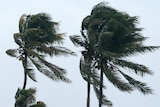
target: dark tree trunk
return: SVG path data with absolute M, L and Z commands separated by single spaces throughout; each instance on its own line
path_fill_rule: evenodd
M 87 107 L 90 107 L 90 84 L 91 83 L 87 82 Z
M 26 87 L 27 81 L 27 79 L 26 66 L 27 62 L 27 53 L 25 52 L 24 67 L 24 78 L 23 89 L 27 88 Z
M 99 107 L 102 107 L 102 103 L 103 91 L 103 70 L 101 68 L 100 77 L 100 90 L 99 103 Z
M 27 81 L 27 74 L 24 70 L 24 80 L 23 87 L 23 91 L 26 87 Z

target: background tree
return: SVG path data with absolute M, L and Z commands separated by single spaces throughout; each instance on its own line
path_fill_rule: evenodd
M 64 56 L 71 55 L 75 55 L 73 52 L 66 48 L 61 46 L 56 46 L 56 44 L 62 44 L 63 42 L 64 34 L 62 33 L 58 33 L 58 23 L 53 21 L 49 15 L 45 13 L 38 13 L 40 14 L 32 15 L 22 15 L 19 21 L 19 33 L 15 33 L 14 35 L 14 39 L 19 48 L 15 49 L 10 49 L 6 51 L 7 54 L 13 57 L 15 57 L 22 61 L 23 66 L 24 70 L 24 80 L 23 89 L 25 89 L 27 81 L 27 76 L 28 76 L 34 81 L 36 81 L 35 74 L 33 70 L 33 64 L 37 69 L 37 70 L 53 80 L 61 80 L 65 82 L 70 82 L 70 80 L 69 79 L 65 77 L 66 71 L 62 68 L 55 65 L 51 63 L 46 61 L 45 58 L 47 56 L 55 56 L 66 55 Z
M 91 15 L 85 17 L 82 23 L 82 34 L 84 34 L 87 38 L 92 51 L 90 55 L 92 57 L 90 62 L 91 62 L 92 67 L 91 65 L 89 72 L 93 69 L 99 74 L 100 82 L 98 90 L 96 86 L 95 90 L 97 90 L 99 102 L 99 107 L 101 107 L 103 103 L 103 89 L 104 85 L 103 80 L 103 75 L 105 75 L 108 80 L 116 87 L 120 90 L 124 92 L 130 92 L 136 89 L 143 93 L 144 94 L 152 94 L 152 90 L 144 83 L 133 78 L 126 72 L 126 68 L 127 69 L 134 72 L 134 73 L 143 77 L 146 74 L 152 74 L 152 72 L 146 66 L 129 61 L 125 58 L 127 58 L 133 55 L 138 54 L 149 52 L 151 52 L 160 47 L 156 46 L 144 46 L 143 43 L 146 39 L 146 37 L 143 37 L 141 34 L 142 29 L 137 27 L 138 19 L 136 16 L 131 16 L 126 13 L 122 12 L 119 12 L 119 11 L 112 8 L 106 3 L 105 2 L 101 2 L 95 6 L 94 7 L 91 12 Z M 82 41 L 79 36 L 72 36 L 71 40 L 72 40 L 74 44 L 79 44 L 81 47 L 81 41 Z M 110 103 L 104 103 L 109 105 L 107 106 L 112 106 L 112 104 Z M 85 47 L 85 50 L 89 52 L 88 48 Z M 84 72 L 86 76 L 88 73 Z M 87 80 L 88 84 L 89 83 L 91 82 Z M 95 84 L 92 85 L 95 86 Z M 95 72 L 90 72 L 93 73 Z M 125 78 L 120 78 L 123 77 Z
M 15 100 L 15 107 L 46 107 L 46 105 L 41 101 L 36 102 L 36 100 L 35 96 L 36 90 L 33 88 L 25 89 L 21 89 L 19 88 L 16 93 L 15 98 L 16 102 Z
M 46 106 L 42 101 L 38 101 L 37 103 L 30 107 L 46 107 Z

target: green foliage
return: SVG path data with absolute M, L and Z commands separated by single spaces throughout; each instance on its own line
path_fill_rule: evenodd
M 39 101 L 34 105 L 30 107 L 46 107 L 46 106 L 43 102 Z
M 131 16 L 126 13 L 118 11 L 118 10 L 114 9 L 104 2 L 102 2 L 93 7 L 91 14 L 84 18 L 82 22 L 81 32 L 82 36 L 72 36 L 70 37 L 75 46 L 80 46 L 84 48 L 86 50 L 82 51 L 82 56 L 84 57 L 83 62 L 85 61 L 89 61 L 89 66 L 86 66 L 81 64 L 80 69 L 82 73 L 82 77 L 94 87 L 97 97 L 100 101 L 99 103 L 102 103 L 108 106 L 112 106 L 110 101 L 106 100 L 109 103 L 104 103 L 104 98 L 105 98 L 101 91 L 102 87 L 104 88 L 104 86 L 100 84 L 97 85 L 90 81 L 95 79 L 95 77 L 99 77 L 98 82 L 99 83 L 100 81 L 103 85 L 103 78 L 102 80 L 103 74 L 102 76 L 98 76 L 99 72 L 103 72 L 108 80 L 116 87 L 120 90 L 124 92 L 130 92 L 136 89 L 143 93 L 144 94 L 152 94 L 152 90 L 144 83 L 134 79 L 133 78 L 129 76 L 124 72 L 126 68 L 132 71 L 136 74 L 142 76 L 145 74 L 152 74 L 151 70 L 147 67 L 143 65 L 128 61 L 127 62 L 125 58 L 130 56 L 133 55 L 140 54 L 148 52 L 152 52 L 159 48 L 159 46 L 145 46 L 144 47 L 143 42 L 147 39 L 141 35 L 142 28 L 137 27 L 138 21 L 138 17 L 136 16 Z M 95 72 L 91 72 L 93 71 L 93 68 Z M 93 74 L 96 73 L 96 76 Z
M 144 53 L 148 51 L 153 51 L 158 48 L 157 47 L 151 46 L 146 46 L 148 47 L 143 46 L 143 42 L 146 38 L 147 37 L 143 37 L 140 32 L 141 32 L 142 28 L 139 28 L 137 27 L 138 19 L 136 16 L 129 16 L 127 13 L 121 12 L 110 7 L 104 3 L 98 3 L 93 9 L 90 16 L 88 16 L 83 20 L 82 25 L 83 31 L 87 31 L 87 34 L 90 40 L 90 44 L 91 43 L 95 45 L 99 42 L 101 43 L 97 44 L 105 51 L 116 52 L 114 53 L 122 54 L 124 58 L 125 57 L 132 55 L 134 55 L 137 53 Z
M 111 101 L 107 99 L 105 95 L 102 95 L 102 105 L 108 105 L 106 106 L 112 107 L 113 105 Z M 97 87 L 93 86 L 95 92 L 98 99 L 99 101 L 101 94 L 100 96 L 100 92 L 99 87 Z
M 36 90 L 33 88 L 26 89 L 22 89 L 18 88 L 18 89 L 15 96 L 15 107 L 46 107 L 46 105 L 41 101 L 36 102 L 35 96 Z
M 57 42 L 61 43 L 63 39 L 63 34 L 61 34 L 57 33 L 58 25 L 58 23 L 56 22 L 50 21 L 52 20 L 50 16 L 48 14 L 44 13 L 38 13 L 40 14 L 32 15 L 22 15 L 19 22 L 19 27 L 20 33 L 24 33 L 24 39 L 28 40 L 28 42 L 36 42 L 34 41 L 38 42 L 48 44 L 52 43 Z
M 121 90 L 124 91 L 130 90 L 131 88 L 128 83 L 123 83 L 120 79 L 118 75 L 116 77 L 116 73 L 118 73 L 117 67 L 126 68 L 128 68 L 132 70 L 137 74 L 141 74 L 141 76 L 142 76 L 147 73 L 148 74 L 152 74 L 150 70 L 148 68 L 141 64 L 136 64 L 132 62 L 126 61 L 125 62 L 124 57 L 128 57 L 128 56 L 137 54 L 138 53 L 144 53 L 148 51 L 152 52 L 153 51 L 158 48 L 160 47 L 156 46 L 144 46 L 143 43 L 146 38 L 141 35 L 140 32 L 143 29 L 137 27 L 138 20 L 139 19 L 135 16 L 132 17 L 127 14 L 128 13 L 120 12 L 110 7 L 104 3 L 100 3 L 94 7 L 91 13 L 91 15 L 86 17 L 83 22 L 82 32 L 85 31 L 89 39 L 89 43 L 93 46 L 94 51 L 93 55 L 97 62 L 98 68 L 101 69 L 100 67 L 102 66 L 100 62 L 97 61 L 101 61 L 103 64 L 103 68 L 104 72 L 109 80 L 116 86 Z M 94 41 L 91 40 L 93 39 Z
M 16 102 L 15 103 L 15 107 L 30 107 L 30 105 L 34 104 L 36 100 L 35 101 L 35 96 L 34 95 L 36 91 L 35 89 L 31 88 L 30 88 L 26 90 L 20 89 L 18 89 L 15 96 Z
M 17 57 L 18 51 L 17 49 L 10 49 L 6 51 L 7 54 L 13 57 Z
M 53 80 L 61 80 L 68 83 L 72 81 L 65 77 L 66 71 L 62 68 L 55 65 L 51 63 L 46 61 L 45 58 L 47 56 L 62 56 L 75 55 L 75 53 L 68 49 L 64 47 L 60 46 L 54 46 L 57 45 L 61 45 L 63 42 L 64 38 L 64 34 L 62 33 L 58 33 L 58 22 L 56 22 L 52 21 L 52 19 L 49 14 L 43 13 L 38 13 L 40 14 L 30 15 L 23 15 L 20 17 L 19 24 L 19 33 L 15 33 L 14 35 L 14 39 L 17 45 L 19 46 L 18 49 L 10 49 L 6 51 L 7 54 L 13 57 L 15 57 L 22 61 L 23 66 L 25 74 L 26 75 L 30 77 L 33 81 L 36 81 L 34 69 L 33 70 L 34 66 L 38 69 L 37 70 L 44 74 L 46 76 Z M 24 84 L 24 88 L 25 88 L 25 84 L 27 80 L 27 76 L 26 78 L 25 76 Z

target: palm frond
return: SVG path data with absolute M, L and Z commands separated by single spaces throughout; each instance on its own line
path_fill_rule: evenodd
M 25 28 L 26 16 L 24 13 L 20 18 L 19 21 L 19 32 L 24 32 Z
M 35 103 L 36 99 L 35 98 L 35 94 L 36 90 L 32 88 L 30 88 L 26 90 L 20 89 L 18 89 L 15 96 L 16 102 L 15 103 L 15 107 L 28 107 L 34 103 Z
M 24 73 L 25 71 L 30 78 L 31 79 L 36 82 L 36 79 L 34 71 L 30 63 L 29 64 L 29 60 L 27 60 L 27 62 L 24 60 L 22 60 L 23 67 L 24 69 Z
M 94 86 L 100 86 L 100 76 L 98 72 L 98 68 L 97 70 L 93 65 L 92 68 L 92 72 L 93 76 L 91 80 L 92 81 L 93 81 Z M 101 87 L 106 88 L 104 85 Z
M 24 43 L 24 39 L 23 41 L 24 37 L 22 36 L 25 36 L 21 33 L 15 33 L 14 35 L 14 39 L 17 45 L 20 45 L 18 46 L 23 47 Z
M 8 49 L 6 52 L 9 56 L 14 57 L 18 57 L 19 55 L 19 50 L 17 49 Z
M 57 66 L 53 64 L 48 62 L 45 60 L 44 60 L 43 56 L 42 56 L 35 52 L 27 49 L 27 51 L 29 55 L 28 58 L 29 56 L 29 58 L 39 71 L 43 73 L 45 75 L 53 80 L 61 80 L 65 82 L 70 83 L 71 81 L 63 75 L 67 74 L 66 73 L 66 71 L 64 69 Z
M 91 65 L 93 65 L 91 61 L 83 58 L 83 55 L 80 60 L 80 72 L 82 76 L 85 81 L 91 83 L 89 84 L 94 84 L 95 86 L 99 86 L 100 82 L 100 78 L 98 73 L 96 69 L 95 70 L 94 66 Z
M 34 57 L 40 58 L 44 58 L 44 55 L 38 53 L 33 50 L 25 48 L 26 53 L 27 51 L 28 56 L 35 58 Z
M 51 57 L 52 55 L 59 56 L 63 56 L 61 55 L 66 56 L 71 55 L 76 56 L 75 52 L 72 51 L 64 47 L 59 46 L 56 46 L 52 47 L 47 47 L 50 48 L 51 51 L 50 52 Z
M 47 54 L 51 56 L 53 56 L 53 49 L 49 47 L 45 44 L 39 44 L 41 45 L 37 46 L 36 50 L 38 50 L 36 51 L 44 54 Z
M 43 103 L 45 102 L 39 101 L 37 103 L 29 107 L 45 107 L 47 106 Z
M 108 2 L 101 2 L 99 3 L 93 7 L 91 14 L 92 15 L 95 13 L 99 12 L 101 10 L 109 9 L 115 11 L 110 7 L 108 6 Z
M 102 95 L 102 105 L 105 105 L 109 107 L 112 107 L 113 105 L 111 101 L 107 99 L 105 95 Z M 97 87 L 93 85 L 94 90 L 99 101 L 100 96 L 100 92 L 98 88 L 99 87 Z
M 55 75 L 56 76 L 58 76 L 56 77 L 63 81 L 69 83 L 72 81 L 64 76 L 66 74 L 66 70 L 55 65 L 44 60 L 45 59 L 40 59 L 44 65 L 48 67 Z
M 40 53 L 44 54 L 48 54 L 50 56 L 54 56 L 52 55 L 59 56 L 63 56 L 61 55 L 66 56 L 71 55 L 76 56 L 76 54 L 72 51 L 64 47 L 60 46 L 49 46 L 46 44 L 44 44 L 40 42 L 37 42 L 33 41 L 35 42 L 30 42 L 30 44 L 33 44 L 29 47 L 33 50 L 35 50 Z
M 39 41 L 40 43 L 40 39 L 43 38 L 44 34 L 43 30 L 39 28 L 28 28 L 30 29 L 26 29 L 28 30 L 23 33 L 24 34 L 25 42 L 28 43 L 34 41 L 35 42 Z M 42 43 L 43 43 L 43 42 L 42 41 Z
M 49 14 L 45 13 L 39 13 L 35 15 L 27 15 L 30 16 L 31 19 L 30 20 L 28 23 L 28 27 L 31 28 L 38 28 L 38 27 L 45 30 L 50 30 L 48 29 L 52 28 L 54 29 L 54 33 L 56 29 L 57 30 L 56 26 L 59 24 L 56 22 L 52 22 L 52 19 Z
M 88 27 L 90 20 L 90 15 L 89 15 L 85 17 L 82 22 L 81 27 L 81 31 L 82 37 L 83 35 L 85 39 L 86 35 L 85 37 L 85 31 Z
M 121 72 L 121 73 L 129 82 L 132 86 L 144 94 L 144 95 L 149 94 L 153 94 L 152 89 L 149 87 L 148 87 L 146 83 L 143 83 L 134 79 L 131 77 Z
M 124 60 L 116 58 L 113 62 L 115 64 L 123 68 L 128 68 L 128 69 L 133 71 L 137 74 L 143 76 L 144 74 L 148 74 L 152 75 L 152 72 L 148 69 L 149 68 L 143 65 L 139 64 Z
M 39 71 L 45 75 L 53 80 L 58 81 L 59 80 L 69 83 L 71 82 L 69 79 L 64 76 L 66 73 L 67 72 L 63 69 L 48 62 L 41 58 L 37 59 L 39 58 L 36 59 L 36 58 L 29 57 L 32 62 Z
M 78 47 L 78 46 L 85 47 L 85 45 L 86 45 L 84 40 L 83 40 L 82 36 L 77 35 L 74 35 L 70 36 L 70 38 L 71 42 L 72 41 L 74 45 Z
M 28 26 L 29 30 L 31 28 L 41 28 L 39 29 L 43 30 L 42 35 L 38 35 L 42 37 L 38 39 L 40 40 L 39 41 L 47 44 L 54 43 L 56 42 L 61 43 L 63 39 L 63 35 L 65 34 L 61 33 L 58 33 L 58 22 L 56 22 L 52 21 L 52 19 L 49 14 L 44 13 L 40 13 L 35 15 L 30 15 L 30 20 L 28 22 Z
M 110 51 L 101 51 L 102 56 L 106 58 L 107 59 L 111 59 L 120 58 L 124 56 Z
M 91 62 L 88 61 L 87 63 L 84 59 L 84 58 L 81 57 L 80 62 L 80 72 L 84 80 L 87 80 L 85 81 L 91 83 L 90 79 L 91 77 Z
M 122 50 L 120 54 L 122 54 L 126 57 L 140 53 L 141 54 L 143 54 L 147 52 L 152 52 L 159 48 L 160 48 L 160 46 L 138 46 L 134 47 L 126 48 L 123 52 Z
M 132 87 L 130 86 L 131 85 L 126 82 L 120 79 L 120 77 L 118 75 L 117 69 L 113 68 L 108 66 L 108 67 L 105 65 L 103 65 L 103 70 L 105 71 L 103 71 L 108 80 L 112 83 L 113 83 L 113 85 L 119 89 L 119 90 L 124 91 L 130 92 L 133 91 Z

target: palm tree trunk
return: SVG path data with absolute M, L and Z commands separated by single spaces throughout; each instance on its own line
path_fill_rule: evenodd
M 27 88 L 26 87 L 27 82 L 27 78 L 26 68 L 27 60 L 27 53 L 25 51 L 24 55 L 25 53 L 24 65 L 25 63 L 24 68 L 24 78 L 23 89 Z
M 91 83 L 87 82 L 87 107 L 90 107 L 90 84 Z
M 101 68 L 100 77 L 100 90 L 99 103 L 99 107 L 102 107 L 102 103 L 103 91 L 103 70 Z
M 27 81 L 27 74 L 24 70 L 24 80 L 23 87 L 23 91 L 26 87 Z

